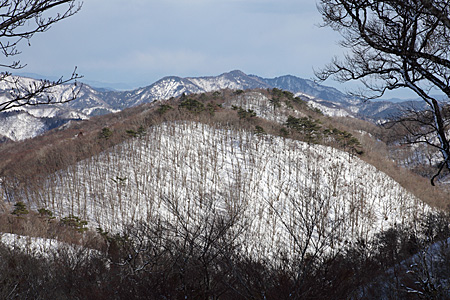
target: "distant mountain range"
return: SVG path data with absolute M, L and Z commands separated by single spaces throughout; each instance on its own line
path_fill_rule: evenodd
M 64 105 L 60 104 L 27 108 L 23 107 L 14 113 L 10 112 L 0 114 L 0 138 L 18 140 L 32 137 L 72 120 L 86 119 L 92 116 L 116 112 L 123 109 L 145 103 L 177 97 L 183 94 L 202 93 L 225 89 L 243 90 L 276 88 L 289 91 L 307 101 L 313 106 L 322 110 L 326 115 L 351 116 L 377 121 L 397 112 L 403 107 L 411 104 L 406 102 L 396 103 L 384 101 L 365 102 L 347 95 L 332 87 L 321 85 L 311 80 L 305 79 L 290 75 L 273 78 L 264 78 L 254 75 L 248 75 L 240 71 L 236 70 L 218 76 L 202 77 L 190 77 L 184 78 L 173 76 L 165 77 L 146 87 L 128 91 L 116 91 L 105 89 L 92 88 L 90 85 L 84 84 L 77 99 Z M 0 98 L 7 94 L 10 87 L 4 83 L 0 88 Z M 62 86 L 55 93 L 63 93 L 68 90 L 69 86 Z M 421 108 L 421 102 L 415 103 Z M 22 80 L 34 80 L 28 78 Z

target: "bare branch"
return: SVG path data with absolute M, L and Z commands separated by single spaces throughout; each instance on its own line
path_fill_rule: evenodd
M 430 107 L 427 111 L 431 118 L 423 119 L 423 115 L 409 113 L 401 118 L 402 127 L 415 125 L 407 130 L 411 142 L 423 142 L 437 147 L 441 151 L 443 161 L 450 170 L 450 144 L 448 136 L 448 121 L 444 113 L 447 102 L 440 102 L 429 94 L 429 90 L 437 90 L 450 97 L 450 28 L 449 9 L 450 1 L 412 0 L 405 1 L 395 0 L 369 0 L 365 1 L 349 0 L 320 0 L 319 9 L 323 16 L 325 26 L 329 26 L 341 33 L 344 39 L 340 44 L 352 51 L 341 61 L 334 59 L 332 63 L 315 74 L 321 81 L 332 77 L 342 82 L 356 80 L 361 81 L 366 89 L 362 92 L 360 91 L 354 94 L 369 100 L 384 95 L 386 91 L 402 88 L 407 88 L 415 92 Z M 431 131 L 436 139 L 429 138 Z
M 49 29 L 52 25 L 77 13 L 81 8 L 82 2 L 75 0 L 2 0 L 0 3 L 0 51 L 6 59 L 12 56 L 19 55 L 18 45 L 24 40 L 28 41 L 32 38 L 34 34 L 44 32 Z M 11 86 L 11 90 L 9 94 L 5 95 L 0 103 L 0 112 L 13 108 L 24 106 L 29 106 L 54 103 L 63 103 L 74 100 L 82 87 L 77 84 L 76 80 L 82 77 L 76 73 L 76 67 L 71 76 L 67 79 L 61 78 L 55 81 L 42 80 L 25 83 L 26 80 L 13 76 L 8 72 L 4 72 L 0 73 L 0 80 L 7 83 Z M 68 84 L 74 81 L 74 86 L 65 88 L 70 90 L 67 97 L 62 98 L 58 98 L 55 93 L 56 87 Z M 0 63 L 0 67 L 11 69 L 20 69 L 26 66 L 19 61 L 14 61 L 9 63 Z

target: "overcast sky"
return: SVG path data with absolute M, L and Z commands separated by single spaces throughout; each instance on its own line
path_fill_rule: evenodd
M 321 68 L 331 60 L 333 56 L 342 54 L 343 50 L 337 44 L 340 36 L 328 28 L 320 28 L 321 17 L 314 0 L 85 0 L 81 11 L 73 17 L 56 24 L 48 31 L 33 37 L 30 47 L 23 45 L 21 59 L 28 66 L 22 71 L 50 76 L 69 75 L 75 66 L 85 79 L 111 83 L 125 83 L 135 87 L 148 85 L 165 76 L 174 75 L 183 77 L 216 75 L 237 69 L 247 73 L 269 78 L 289 74 L 305 78 L 314 78 L 313 68 Z M 331 81 L 327 85 L 340 86 Z

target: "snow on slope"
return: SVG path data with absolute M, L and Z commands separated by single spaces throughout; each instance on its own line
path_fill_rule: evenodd
M 57 105 L 47 105 L 28 108 L 19 107 L 6 113 L 0 114 L 0 134 L 14 141 L 20 141 L 26 139 L 35 137 L 42 134 L 51 129 L 65 122 L 64 120 L 81 120 L 89 118 L 80 112 L 65 109 Z
M 313 108 L 319 109 L 323 114 L 327 116 L 338 117 L 354 117 L 348 112 L 355 107 L 350 106 L 345 109 L 341 106 L 334 103 L 322 100 L 304 93 L 299 92 L 294 95 L 297 97 L 299 97 L 307 101 L 308 105 Z M 357 111 L 353 111 L 353 113 L 357 114 Z
M 5 113 L 0 115 L 0 134 L 14 141 L 18 141 L 37 136 L 70 120 L 75 120 L 86 119 L 89 117 L 81 111 L 70 107 L 72 105 L 79 105 L 84 106 L 89 104 L 89 99 L 84 101 L 84 105 L 80 103 L 80 98 L 70 103 L 62 104 L 55 103 L 48 105 L 31 106 L 25 105 L 8 109 Z M 41 81 L 29 78 L 16 76 L 10 76 L 5 79 L 0 81 L 0 109 L 5 108 L 4 104 L 13 99 L 11 94 L 12 90 L 16 93 L 26 93 L 27 90 L 34 90 L 41 85 Z M 47 96 L 52 97 L 55 102 L 73 97 L 73 90 L 74 86 L 70 84 L 66 84 L 50 88 L 47 93 L 42 94 L 43 103 L 47 101 Z M 81 97 L 93 98 L 89 88 L 83 88 L 79 95 Z
M 0 233 L 0 243 L 12 249 L 16 249 L 35 256 L 40 257 L 48 255 L 50 251 L 55 251 L 63 244 L 56 240 L 36 237 L 24 236 L 8 233 Z
M 22 140 L 34 137 L 44 133 L 47 129 L 47 127 L 43 121 L 25 112 L 23 113 L 12 114 L 5 117 L 0 118 L 0 135 L 5 136 L 14 141 Z
M 268 120 L 277 122 L 281 124 L 285 123 L 289 115 L 296 117 L 306 117 L 306 114 L 293 108 L 289 108 L 285 102 L 279 103 L 280 107 L 274 107 L 269 98 L 261 92 L 257 91 L 249 91 L 236 96 L 224 103 L 223 108 L 231 108 L 234 106 L 241 107 L 246 110 L 253 110 L 257 116 Z M 297 92 L 296 96 L 300 96 L 307 101 L 308 105 L 312 108 L 317 108 L 321 110 L 321 112 L 328 116 L 343 117 L 350 117 L 350 115 L 344 110 L 338 107 L 331 107 L 320 104 L 320 100 L 310 101 L 315 98 Z
M 124 92 L 108 91 L 101 92 L 84 84 L 80 89 L 77 99 L 63 106 L 66 110 L 71 110 L 73 115 L 83 115 L 92 116 L 116 112 L 125 108 L 158 100 L 164 100 L 184 94 L 210 92 L 225 89 L 244 90 L 262 88 L 278 88 L 290 91 L 307 99 L 310 105 L 319 109 L 326 115 L 335 116 L 352 116 L 361 115 L 371 119 L 384 118 L 399 111 L 400 105 L 386 102 L 382 105 L 375 102 L 364 102 L 347 96 L 334 88 L 323 86 L 309 80 L 305 80 L 291 75 L 268 79 L 246 74 L 240 71 L 232 71 L 218 76 L 200 77 L 190 77 L 184 78 L 172 76 L 164 78 L 146 87 Z M 10 97 L 10 92 L 14 85 L 14 80 L 18 80 L 22 86 L 28 87 L 39 81 L 23 77 L 12 76 L 6 81 L 0 81 L 0 104 L 3 97 Z M 59 98 L 66 98 L 71 96 L 73 86 L 69 84 L 53 88 L 52 96 Z M 55 112 L 46 112 L 47 116 Z
M 223 108 L 231 108 L 234 106 L 240 107 L 246 110 L 253 110 L 258 117 L 268 120 L 277 122 L 281 124 L 285 123 L 289 115 L 296 117 L 305 117 L 305 114 L 292 108 L 288 108 L 284 102 L 280 103 L 280 107 L 276 107 L 271 103 L 269 98 L 261 92 L 255 91 L 250 91 L 236 96 L 232 98 L 223 104 Z
M 83 120 L 88 119 L 87 115 L 80 112 L 79 111 L 69 110 L 60 105 L 47 105 L 32 107 L 26 107 L 28 108 L 22 107 L 17 108 L 13 111 L 21 111 L 29 114 L 36 118 L 55 118 L 57 117 L 71 119 L 78 119 Z
M 197 93 L 201 93 L 230 89 L 236 90 L 241 89 L 268 88 L 270 86 L 260 80 L 256 80 L 239 71 L 234 71 L 222 74 L 218 76 L 210 77 L 191 77 L 183 78 L 172 76 L 166 77 L 160 80 L 148 87 L 136 90 L 131 96 L 130 101 L 135 105 L 156 100 L 165 100 L 173 97 L 177 97 L 184 93 L 188 94 Z
M 175 226 L 183 221 L 190 225 L 203 223 L 205 215 L 221 216 L 228 220 L 236 218 L 234 229 L 244 231 L 239 237 L 246 251 L 267 255 L 279 251 L 293 251 L 312 235 L 316 241 L 323 241 L 325 236 L 331 236 L 335 245 L 361 238 L 368 238 L 378 230 L 385 229 L 395 223 L 404 223 L 427 209 L 420 201 L 406 191 L 388 176 L 347 153 L 329 147 L 314 145 L 273 136 L 260 137 L 242 130 L 227 130 L 197 123 L 188 122 L 163 124 L 149 128 L 146 138 L 130 140 L 106 152 L 79 163 L 50 177 L 41 191 L 29 195 L 27 199 L 37 207 L 48 208 L 60 216 L 76 215 L 88 220 L 91 227 L 101 227 L 108 231 L 121 231 L 127 224 L 164 220 Z
M 243 88 L 242 87 L 242 83 L 239 81 L 231 81 L 224 78 L 218 77 L 216 81 L 201 79 L 203 78 L 190 78 L 189 80 L 194 84 L 202 89 L 203 91 L 208 92 L 220 90 L 225 89 L 231 89 L 235 90 Z
M 353 117 L 350 113 L 342 108 L 337 106 L 323 105 L 320 100 L 315 100 L 317 101 L 309 101 L 308 104 L 310 107 L 318 109 L 325 115 L 327 116 L 338 117 Z
M 43 85 L 43 81 L 30 78 L 17 76 L 10 76 L 0 81 L 0 103 L 3 103 L 4 101 L 12 98 L 11 92 L 14 91 L 14 95 L 15 94 L 23 95 L 22 94 L 28 95 L 30 91 L 34 92 L 40 89 Z M 47 87 L 46 92 L 42 93 L 42 98 L 43 96 L 45 102 L 47 96 L 50 96 L 56 99 L 67 99 L 73 97 L 74 86 L 71 84 L 63 84 L 48 88 Z M 75 90 L 79 90 L 80 88 L 76 86 Z M 45 86 L 49 86 L 46 83 Z
M 191 82 L 206 92 L 210 92 L 225 89 L 242 90 L 260 88 L 269 88 L 270 86 L 261 79 L 252 77 L 247 75 L 241 71 L 235 70 L 228 73 L 225 73 L 215 77 L 208 77 L 186 78 Z
M 160 80 L 154 84 L 147 88 L 144 88 L 137 91 L 136 96 L 133 96 L 133 105 L 149 102 L 156 100 L 164 100 L 168 99 L 172 97 L 177 97 L 184 93 L 188 94 L 192 93 L 196 93 L 203 92 L 200 88 L 188 80 L 177 77 L 167 77 Z
M 18 250 L 27 254 L 37 257 L 51 259 L 53 255 L 58 255 L 61 249 L 65 250 L 67 254 L 73 254 L 64 256 L 65 259 L 87 259 L 101 254 L 99 251 L 91 249 L 74 244 L 70 244 L 53 239 L 46 238 L 25 236 L 8 233 L 0 233 L 0 244 L 2 244 L 13 250 Z
M 30 87 L 34 85 L 35 84 L 37 80 L 31 78 L 18 76 L 9 76 L 0 81 L 0 90 L 7 91 L 8 91 L 14 86 Z

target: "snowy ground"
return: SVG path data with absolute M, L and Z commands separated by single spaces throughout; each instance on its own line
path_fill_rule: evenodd
M 337 247 L 345 241 L 369 237 L 379 230 L 385 229 L 395 223 L 400 224 L 410 220 L 428 208 L 388 176 L 355 157 L 333 148 L 305 143 L 273 136 L 260 136 L 241 130 L 228 130 L 192 122 L 162 124 L 149 128 L 146 138 L 130 140 L 106 152 L 79 163 L 50 177 L 41 190 L 29 194 L 26 200 L 37 208 L 44 207 L 51 210 L 58 216 L 63 217 L 72 214 L 88 220 L 91 228 L 100 227 L 108 231 L 121 231 L 125 225 L 145 221 L 164 220 L 176 226 L 201 224 L 207 215 L 220 216 L 227 220 L 234 220 L 234 229 L 243 231 L 240 237 L 244 248 L 253 253 L 273 253 L 279 251 L 294 252 L 301 248 L 319 247 L 319 243 L 326 240 L 330 247 Z
M 99 251 L 77 245 L 69 244 L 53 239 L 25 236 L 8 233 L 0 233 L 0 243 L 13 250 L 17 250 L 32 256 L 40 258 L 51 259 L 62 250 L 65 252 L 60 252 L 68 259 L 82 259 L 91 257 L 94 255 L 101 255 Z
M 47 127 L 43 121 L 25 112 L 24 113 L 20 113 L 9 116 L 8 117 L 0 118 L 0 134 L 5 136 L 14 141 L 18 141 L 34 137 L 44 133 L 47 129 Z
M 305 117 L 306 115 L 302 112 L 286 106 L 286 103 L 282 102 L 280 103 L 280 107 L 274 107 L 270 100 L 266 95 L 261 92 L 255 91 L 251 91 L 240 95 L 235 96 L 228 101 L 224 103 L 223 107 L 231 109 L 234 106 L 243 108 L 245 110 L 251 110 L 255 112 L 256 116 L 270 121 L 274 121 L 283 124 L 286 122 L 288 116 L 291 115 L 295 117 Z

